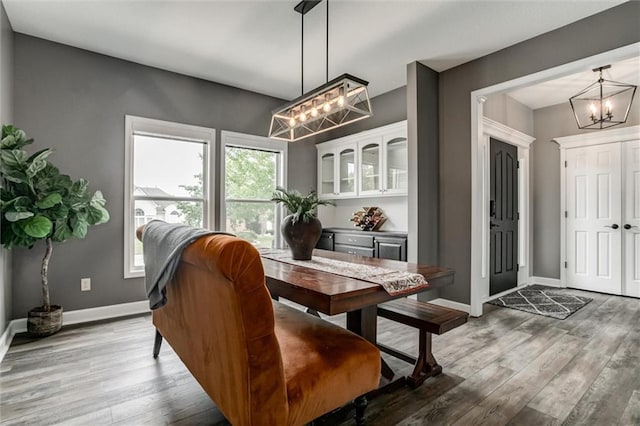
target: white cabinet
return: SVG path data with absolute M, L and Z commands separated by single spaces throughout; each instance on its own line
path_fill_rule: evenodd
M 356 171 L 357 163 L 357 143 L 345 143 L 343 144 L 326 144 L 318 145 L 318 194 L 319 198 L 328 199 L 351 197 L 357 196 L 357 175 Z
M 327 199 L 365 197 L 392 195 L 406 195 L 408 186 L 407 169 L 408 165 L 407 134 L 406 120 L 397 123 L 366 131 L 317 145 L 318 153 L 318 194 L 320 198 Z

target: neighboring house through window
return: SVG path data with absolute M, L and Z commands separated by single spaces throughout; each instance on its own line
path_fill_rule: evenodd
M 142 244 L 135 238 L 135 229 L 153 219 L 157 219 L 172 223 L 183 223 L 195 226 L 211 227 L 213 223 L 213 208 L 210 190 L 213 186 L 213 174 L 210 167 L 214 150 L 215 130 L 206 128 L 131 116 L 125 116 L 126 165 L 125 176 L 125 278 L 144 276 L 144 266 L 142 254 Z

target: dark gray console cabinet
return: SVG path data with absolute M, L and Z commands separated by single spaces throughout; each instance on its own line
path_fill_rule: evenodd
M 407 261 L 407 238 L 406 234 L 398 233 L 374 232 L 356 231 L 338 228 L 325 228 L 315 248 L 359 255 L 369 257 L 375 257 L 403 261 Z

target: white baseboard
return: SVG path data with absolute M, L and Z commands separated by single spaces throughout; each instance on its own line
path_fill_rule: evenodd
M 540 277 L 533 276 L 529 278 L 529 285 L 536 284 L 544 285 L 549 286 L 563 288 L 565 287 L 561 284 L 561 280 L 553 278 L 541 277 Z
M 149 301 L 132 302 L 78 310 L 63 312 L 63 326 L 114 318 L 150 312 Z M 0 362 L 1 362 L 9 348 L 12 340 L 15 334 L 27 331 L 27 318 L 20 318 L 10 322 L 5 331 L 0 338 Z
M 428 302 L 437 305 L 445 307 L 459 310 L 467 313 L 471 313 L 471 308 L 469 304 L 465 304 L 441 298 L 437 298 Z

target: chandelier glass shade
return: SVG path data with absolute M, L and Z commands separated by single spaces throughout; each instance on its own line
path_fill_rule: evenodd
M 272 113 L 269 137 L 289 141 L 295 141 L 339 127 L 369 117 L 372 113 L 367 88 L 368 82 L 348 74 L 344 74 L 286 104 Z
M 587 129 L 596 130 L 603 129 L 618 125 L 626 122 L 637 87 L 637 86 L 604 79 L 602 76 L 602 70 L 610 68 L 609 65 L 592 70 L 600 73 L 599 79 L 569 99 L 577 124 L 580 129 Z

